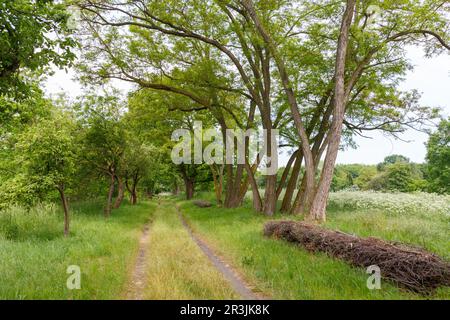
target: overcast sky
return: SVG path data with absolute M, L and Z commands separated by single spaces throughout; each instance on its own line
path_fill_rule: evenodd
M 416 48 L 412 48 L 408 50 L 408 57 L 415 66 L 414 70 L 408 73 L 406 80 L 402 85 L 403 89 L 416 89 L 423 94 L 421 101 L 424 105 L 442 108 L 447 117 L 450 113 L 450 55 L 443 55 L 436 58 L 429 59 L 423 58 L 423 51 Z M 392 138 L 388 138 L 379 133 L 373 133 L 369 135 L 372 139 L 368 139 L 359 137 L 355 139 L 359 147 L 354 150 L 349 150 L 340 152 L 338 158 L 338 163 L 353 163 L 376 164 L 380 162 L 387 156 L 393 154 L 401 154 L 406 156 L 415 162 L 423 162 L 425 158 L 426 150 L 424 143 L 427 141 L 427 135 L 410 130 L 402 135 L 402 139 L 410 142 L 403 142 Z M 82 89 L 79 83 L 72 80 L 74 76 L 73 72 L 56 71 L 55 75 L 49 77 L 45 84 L 45 88 L 47 95 L 56 94 L 62 91 L 66 92 L 69 96 L 74 97 L 82 93 Z M 127 83 L 118 83 L 117 86 L 125 90 L 131 86 Z M 282 154 L 280 160 L 280 166 L 286 163 L 287 156 Z
M 415 67 L 413 71 L 409 72 L 402 86 L 403 89 L 416 89 L 422 93 L 421 103 L 426 106 L 439 107 L 443 108 L 443 114 L 448 116 L 450 113 L 450 55 L 442 55 L 438 57 L 430 59 L 425 58 L 422 50 L 415 48 L 408 49 L 408 57 L 412 62 Z M 401 154 L 406 156 L 415 162 L 423 162 L 425 158 L 426 148 L 424 144 L 427 140 L 428 135 L 411 130 L 402 135 L 402 139 L 411 142 L 404 142 L 386 137 L 379 133 L 375 133 L 370 135 L 373 139 L 356 138 L 358 149 L 341 152 L 338 157 L 338 163 L 358 163 L 375 164 L 380 162 L 387 156 L 393 154 Z

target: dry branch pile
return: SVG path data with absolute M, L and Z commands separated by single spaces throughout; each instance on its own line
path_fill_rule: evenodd
M 207 208 L 212 206 L 213 205 L 209 202 L 204 200 L 196 200 L 192 203 L 198 207 L 203 208 Z
M 377 265 L 381 270 L 382 277 L 390 280 L 412 291 L 424 294 L 432 293 L 437 288 L 441 286 L 450 286 L 450 264 L 439 257 L 422 249 L 397 243 L 390 243 L 374 238 L 361 238 L 340 232 L 325 229 L 321 227 L 300 222 L 286 221 L 274 221 L 266 223 L 264 230 L 264 236 L 283 239 L 289 242 L 298 244 L 313 252 L 326 252 L 329 256 L 341 259 L 355 266 L 367 268 L 372 265 Z

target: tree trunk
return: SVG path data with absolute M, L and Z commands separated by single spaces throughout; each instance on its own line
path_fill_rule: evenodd
M 246 167 L 245 166 L 248 176 L 248 178 L 250 182 L 252 193 L 252 197 L 253 207 L 256 212 L 261 212 L 262 210 L 262 200 L 259 191 L 258 186 L 255 179 L 253 170 L 252 169 L 248 163 L 247 162 Z
M 221 168 L 217 169 L 215 164 L 211 164 L 210 167 L 213 177 L 214 187 L 216 198 L 217 204 L 221 207 L 223 203 L 222 199 L 223 185 L 223 169 L 222 171 L 223 165 Z
M 264 198 L 263 213 L 269 216 L 273 216 L 276 211 L 277 198 L 276 195 L 276 189 L 277 175 L 268 175 L 270 176 L 266 176 L 266 182 L 265 193 Z
M 291 214 L 295 214 L 299 215 L 304 214 L 306 209 L 307 209 L 306 198 L 306 178 L 307 177 L 303 176 L 299 189 L 291 208 Z
M 118 195 L 115 202 L 113 207 L 114 209 L 118 209 L 122 203 L 122 202 L 124 198 L 125 187 L 123 181 L 123 179 L 119 177 L 117 177 L 118 185 Z
M 231 187 L 227 188 L 228 196 L 228 201 L 225 205 L 226 208 L 235 208 L 239 207 L 242 203 L 245 196 L 245 192 L 242 192 L 243 182 L 242 180 L 243 176 L 243 172 L 245 169 L 245 165 L 243 164 L 238 164 L 236 168 L 236 170 L 232 179 Z
M 185 186 L 186 199 L 189 200 L 193 198 L 195 189 L 195 178 L 197 174 L 195 170 L 195 168 L 193 168 L 193 174 L 189 175 L 189 172 L 187 166 L 183 165 L 182 164 L 179 168 L 182 175 Z
M 226 187 L 225 192 L 224 207 L 227 208 L 228 208 L 229 203 L 232 192 L 232 188 L 233 182 L 232 184 L 233 178 L 233 168 L 231 164 L 225 164 L 226 178 Z
M 194 179 L 185 179 L 185 185 L 186 199 L 189 200 L 193 198 L 194 194 L 195 184 L 193 180 Z
M 112 205 L 112 201 L 115 188 L 115 176 L 112 174 L 109 188 L 106 206 L 104 211 L 104 215 L 106 218 L 110 217 L 111 213 Z
M 298 153 L 300 154 L 298 154 L 287 186 L 280 210 L 283 213 L 288 213 L 291 211 L 292 205 L 292 200 L 297 184 L 300 172 L 302 162 L 303 158 L 301 152 Z
M 61 201 L 64 213 L 64 235 L 66 238 L 69 234 L 69 226 L 70 222 L 69 217 L 69 210 L 67 198 L 66 198 L 64 190 L 64 185 L 60 185 L 58 188 L 58 190 L 60 194 Z
M 137 193 L 135 185 L 132 190 L 131 197 L 131 201 L 130 201 L 132 205 L 138 204 L 137 203 Z
M 290 172 L 292 165 L 297 158 L 299 153 L 299 150 L 296 150 L 291 156 L 284 170 L 279 184 L 276 192 L 277 198 L 278 199 L 283 189 Z
M 257 30 L 269 48 L 275 61 L 287 99 L 298 135 L 301 142 L 301 147 L 305 161 L 305 168 L 307 197 L 306 201 L 310 203 L 310 199 L 313 192 L 315 183 L 314 178 L 314 161 L 310 147 L 309 138 L 304 126 L 296 98 L 285 63 L 278 51 L 277 45 L 265 28 L 258 16 L 252 0 L 243 0 L 242 3 L 254 23 Z
M 319 221 L 326 221 L 326 207 L 337 155 L 338 154 L 342 131 L 342 126 L 344 117 L 346 101 L 345 75 L 346 61 L 350 26 L 352 22 L 356 0 L 347 0 L 346 9 L 343 18 L 338 42 L 338 46 L 336 58 L 335 83 L 333 106 L 333 120 L 331 128 L 328 134 L 329 138 L 327 152 L 325 158 L 321 176 L 310 210 L 310 218 Z

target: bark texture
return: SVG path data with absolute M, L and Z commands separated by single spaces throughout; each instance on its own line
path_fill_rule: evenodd
M 64 213 L 64 235 L 66 238 L 69 234 L 70 224 L 70 219 L 68 203 L 65 193 L 65 189 L 64 185 L 61 185 L 57 187 L 59 192 L 62 205 Z
M 341 25 L 336 58 L 335 75 L 335 85 L 333 103 L 333 119 L 331 128 L 328 134 L 328 146 L 320 179 L 310 210 L 310 218 L 319 221 L 326 221 L 326 207 L 334 169 L 341 138 L 346 102 L 345 70 L 350 28 L 353 18 L 356 0 L 348 0 Z

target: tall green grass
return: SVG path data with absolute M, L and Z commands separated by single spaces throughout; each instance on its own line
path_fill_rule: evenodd
M 104 220 L 101 202 L 95 201 L 88 201 L 71 206 L 71 235 L 66 239 L 63 235 L 63 215 L 60 209 L 53 205 L 41 205 L 29 210 L 16 207 L 0 212 L 0 299 L 112 299 L 119 298 L 123 291 L 137 252 L 138 242 L 142 227 L 154 210 L 155 203 L 141 203 L 135 206 L 126 205 L 114 211 L 108 220 Z M 78 265 L 81 270 L 81 290 L 67 290 L 66 282 L 69 275 L 66 271 L 69 265 Z
M 403 290 L 386 281 L 382 281 L 382 290 L 369 290 L 366 285 L 368 276 L 363 269 L 351 267 L 346 263 L 319 253 L 315 254 L 308 252 L 302 248 L 277 240 L 264 238 L 262 233 L 264 222 L 273 219 L 299 219 L 299 217 L 275 215 L 272 219 L 253 212 L 249 204 L 239 209 L 207 208 L 197 208 L 190 202 L 184 201 L 181 208 L 186 213 L 197 232 L 203 236 L 224 256 L 243 271 L 247 277 L 257 284 L 258 288 L 278 299 L 420 299 L 425 298 L 450 299 L 450 288 L 440 288 L 434 296 L 425 297 Z M 450 253 L 448 234 L 449 221 L 445 215 L 437 219 L 435 214 L 429 215 L 418 213 L 395 215 L 385 211 L 372 209 L 342 210 L 334 208 L 329 210 L 327 227 L 338 229 L 364 236 L 375 236 L 389 240 L 409 243 L 422 246 L 446 258 Z M 202 198 L 209 197 L 203 194 Z
M 147 284 L 144 296 L 147 299 L 193 299 L 197 300 L 212 299 L 235 299 L 239 298 L 220 273 L 212 264 L 189 235 L 188 231 L 184 228 L 172 202 L 164 201 L 159 208 L 155 211 L 154 220 L 151 225 L 147 259 Z

